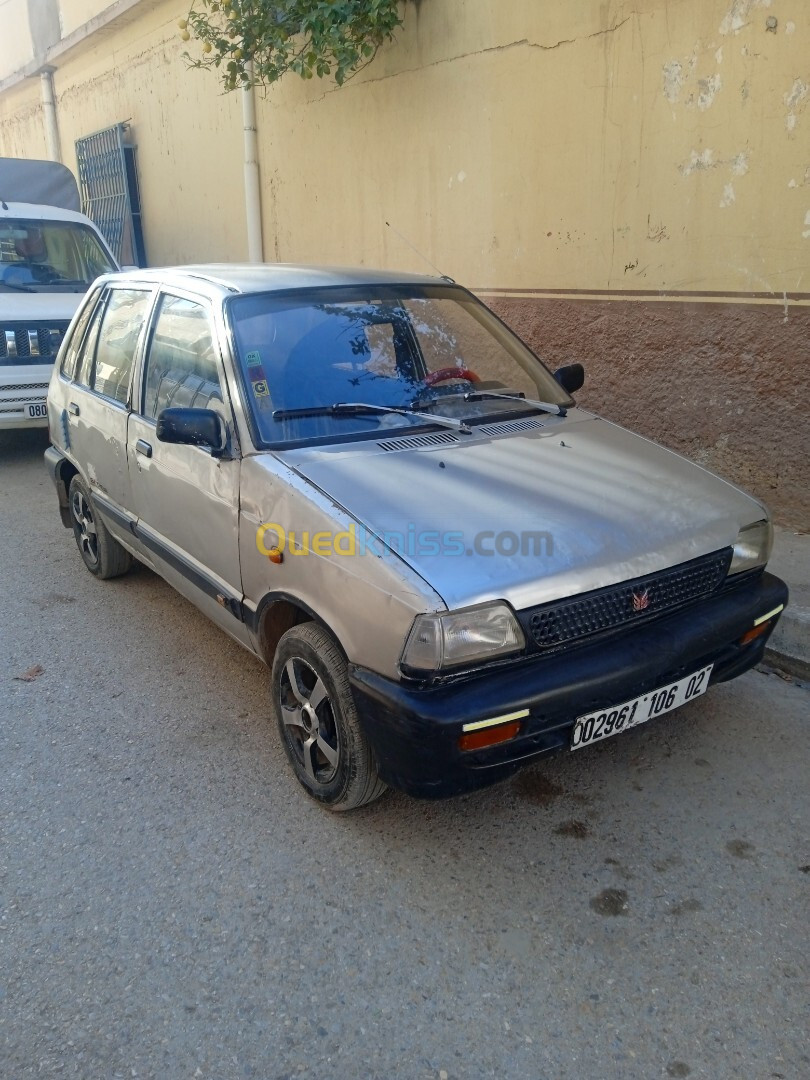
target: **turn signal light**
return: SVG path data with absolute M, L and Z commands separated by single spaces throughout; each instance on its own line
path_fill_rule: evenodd
M 521 720 L 517 720 L 463 734 L 459 738 L 458 744 L 460 750 L 465 751 L 477 750 L 511 740 L 519 734 L 521 726 Z
M 267 552 L 267 556 L 270 561 L 275 564 L 281 564 L 284 558 L 283 553 L 279 548 L 272 548 Z
M 739 640 L 739 645 L 745 645 L 760 636 L 770 628 L 770 622 L 766 622 L 756 626 L 755 626 L 744 634 Z

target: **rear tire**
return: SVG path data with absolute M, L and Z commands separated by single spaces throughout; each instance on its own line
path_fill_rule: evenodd
M 334 811 L 347 811 L 373 801 L 384 793 L 386 786 L 378 777 L 370 748 L 360 725 L 349 682 L 346 662 L 335 640 L 326 630 L 314 623 L 304 623 L 290 629 L 280 638 L 272 668 L 272 706 L 282 742 L 297 779 L 312 798 Z
M 77 545 L 86 567 L 93 575 L 102 580 L 113 578 L 125 573 L 131 568 L 132 556 L 111 535 L 93 506 L 89 489 L 78 473 L 71 480 L 68 497 L 70 520 Z

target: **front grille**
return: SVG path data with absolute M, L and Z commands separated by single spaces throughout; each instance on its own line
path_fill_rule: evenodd
M 656 573 L 520 612 L 521 621 L 530 638 L 539 649 L 547 650 L 601 632 L 614 629 L 671 611 L 719 589 L 726 577 L 732 554 L 732 548 L 727 548 Z
M 53 362 L 68 326 L 68 321 L 54 321 L 44 325 L 36 325 L 16 323 L 0 325 L 0 365 L 8 366 L 47 363 Z

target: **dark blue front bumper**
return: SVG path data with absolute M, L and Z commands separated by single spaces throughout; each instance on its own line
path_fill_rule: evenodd
M 565 651 L 490 670 L 473 677 L 426 688 L 396 682 L 355 666 L 349 672 L 361 723 L 372 746 L 381 777 L 392 786 L 416 796 L 439 798 L 478 788 L 504 778 L 539 755 L 569 746 L 576 717 L 612 706 L 679 679 L 712 663 L 711 684 L 737 677 L 760 661 L 775 618 L 766 632 L 744 646 L 738 642 L 759 617 L 788 602 L 788 588 L 779 578 L 765 573 L 671 615 Z M 517 738 L 483 751 L 461 752 L 457 745 L 464 724 L 526 709 L 530 711 Z

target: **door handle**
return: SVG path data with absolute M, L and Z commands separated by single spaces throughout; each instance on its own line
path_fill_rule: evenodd
M 80 410 L 78 405 L 71 401 L 68 406 L 68 411 L 71 415 L 76 416 L 80 416 Z
M 152 454 L 152 446 L 144 440 L 139 438 L 136 442 L 135 445 L 136 452 L 147 458 L 151 458 Z

